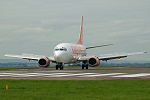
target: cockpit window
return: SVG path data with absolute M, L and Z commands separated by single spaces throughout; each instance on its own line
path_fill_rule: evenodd
M 64 49 L 60 49 L 60 51 L 64 51 Z
M 59 51 L 59 49 L 55 49 L 55 51 Z
M 65 48 L 62 49 L 65 51 L 67 51 L 67 49 Z
M 60 48 L 56 48 L 55 51 L 66 51 L 68 50 L 64 47 Z

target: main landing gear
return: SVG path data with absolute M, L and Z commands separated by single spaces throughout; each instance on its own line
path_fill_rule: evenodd
M 86 68 L 87 70 L 88 68 L 88 64 L 84 63 L 83 65 L 82 63 L 82 69 Z
M 63 63 L 59 63 L 56 65 L 56 69 L 57 71 L 60 67 L 60 71 L 61 69 L 62 71 L 64 66 Z

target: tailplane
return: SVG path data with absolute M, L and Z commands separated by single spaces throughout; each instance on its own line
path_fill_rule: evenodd
M 83 17 L 82 15 L 81 25 L 80 36 L 79 40 L 77 44 L 82 45 L 83 43 Z

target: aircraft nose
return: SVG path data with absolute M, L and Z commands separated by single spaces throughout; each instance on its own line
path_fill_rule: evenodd
M 56 61 L 57 62 L 63 62 L 63 58 L 62 60 L 63 56 L 63 52 L 55 52 L 54 54 L 54 58 Z

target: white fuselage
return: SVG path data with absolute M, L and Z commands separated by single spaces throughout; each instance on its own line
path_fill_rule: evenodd
M 63 63 L 66 64 L 79 62 L 77 60 L 79 56 L 86 56 L 86 47 L 85 46 L 71 43 L 60 43 L 62 44 L 58 44 L 54 49 L 54 59 L 55 59 L 57 63 Z

